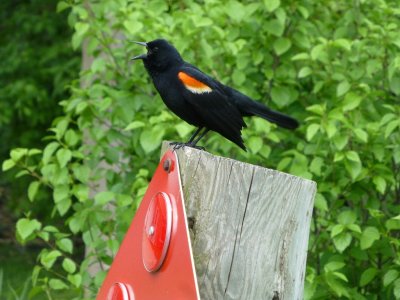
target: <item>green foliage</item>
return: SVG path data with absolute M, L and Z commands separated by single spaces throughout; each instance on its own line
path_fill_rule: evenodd
M 72 46 L 77 49 L 84 43 L 84 52 L 95 59 L 71 87 L 72 97 L 61 102 L 64 114 L 54 121 L 43 152 L 16 148 L 3 164 L 4 171 L 16 167 L 35 178 L 28 190 L 28 198 L 33 201 L 38 190 L 45 189 L 53 193 L 53 213 L 64 219 L 68 227 L 63 229 L 45 225 L 30 216 L 19 221 L 18 235 L 23 242 L 38 236 L 51 246 L 40 253 L 38 265 L 33 274 L 33 284 L 49 294 L 68 288 L 76 289 L 83 295 L 83 287 L 96 292 L 106 274 L 102 271 L 93 277 L 87 273 L 88 264 L 96 260 L 101 266 L 110 264 L 158 161 L 158 149 L 163 139 L 188 139 L 191 128 L 166 110 L 140 63 L 129 63 L 130 57 L 144 50 L 126 41 L 131 39 L 148 41 L 158 37 L 166 37 L 181 51 L 184 57 L 223 82 L 234 86 L 245 93 L 301 120 L 302 127 L 294 133 L 279 129 L 263 120 L 247 119 L 248 127 L 243 133 L 249 152 L 245 153 L 216 134 L 210 134 L 204 144 L 209 151 L 253 163 L 274 168 L 317 181 L 318 188 L 311 232 L 305 291 L 305 299 L 400 299 L 399 257 L 400 203 L 400 109 L 399 102 L 400 60 L 399 9 L 395 0 L 347 1 L 328 0 L 323 3 L 305 0 L 287 3 L 279 1 L 250 2 L 206 0 L 200 4 L 191 0 L 176 2 L 155 1 L 143 2 L 105 0 L 98 2 L 63 1 L 58 4 L 58 11 L 69 10 L 69 22 L 75 31 L 72 37 Z M 80 235 L 91 253 L 80 263 L 69 256 L 76 249 L 73 240 Z M 62 277 L 55 276 L 51 271 L 58 266 L 65 270 Z M 106 190 L 94 189 L 99 184 L 105 185 Z
M 55 117 L 63 112 L 58 101 L 70 97 L 66 87 L 80 70 L 80 52 L 71 50 L 70 37 L 72 30 L 66 22 L 67 12 L 59 14 L 55 13 L 57 2 L 50 0 L 37 0 L 25 1 L 3 0 L 0 4 L 0 26 L 1 30 L 0 41 L 0 141 L 0 162 L 7 158 L 10 149 L 17 147 L 42 148 L 47 142 L 42 140 L 45 132 Z M 10 172 L 0 177 L 0 184 L 5 200 L 1 213 L 10 214 L 15 218 L 20 217 L 23 211 L 32 206 L 21 199 L 25 196 L 21 194 L 29 183 L 28 178 L 16 181 L 14 178 L 15 172 Z M 32 209 L 36 212 L 41 212 L 44 217 L 47 213 L 47 207 L 44 201 L 46 195 L 38 195 L 40 199 Z M 2 165 L 7 169 L 12 168 L 12 160 Z M 34 184 L 30 193 L 34 193 Z

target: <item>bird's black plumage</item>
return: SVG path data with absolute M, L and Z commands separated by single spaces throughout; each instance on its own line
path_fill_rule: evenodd
M 245 148 L 241 135 L 241 129 L 246 126 L 242 116 L 258 116 L 285 128 L 294 129 L 299 125 L 295 119 L 270 109 L 264 105 L 251 99 L 233 88 L 224 85 L 183 60 L 177 49 L 163 39 L 158 39 L 147 43 L 136 42 L 147 47 L 147 53 L 134 57 L 133 60 L 142 59 L 145 67 L 161 97 L 168 108 L 178 116 L 190 124 L 199 128 L 185 145 L 194 146 L 209 130 L 217 132 L 243 149 Z

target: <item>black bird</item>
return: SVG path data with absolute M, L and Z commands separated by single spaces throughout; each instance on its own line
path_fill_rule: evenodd
M 246 151 L 241 135 L 241 129 L 246 126 L 242 116 L 259 116 L 284 128 L 295 129 L 299 124 L 295 119 L 270 109 L 264 105 L 255 101 L 236 90 L 219 82 L 201 71 L 196 67 L 184 61 L 175 47 L 163 39 L 157 39 L 150 42 L 134 42 L 147 48 L 147 53 L 133 57 L 132 60 L 143 60 L 144 65 L 161 97 L 168 108 L 183 120 L 198 128 L 187 143 L 175 143 L 176 148 L 184 146 L 196 147 L 197 142 L 210 130 L 217 132 Z

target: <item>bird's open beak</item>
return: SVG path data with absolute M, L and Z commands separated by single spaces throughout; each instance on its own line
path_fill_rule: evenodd
M 147 57 L 147 53 L 145 54 L 138 55 L 132 58 L 131 59 L 131 60 L 146 59 Z M 142 46 L 147 47 L 147 43 L 146 42 L 142 42 L 132 41 L 134 43 L 138 44 Z

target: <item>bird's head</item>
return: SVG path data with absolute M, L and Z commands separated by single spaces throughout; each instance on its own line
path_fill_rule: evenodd
M 147 69 L 154 71 L 162 71 L 169 68 L 170 66 L 174 65 L 183 61 L 179 53 L 174 46 L 173 46 L 167 41 L 163 39 L 158 39 L 148 42 L 134 42 L 147 48 L 147 53 L 136 56 L 131 59 L 135 60 L 142 59 Z

